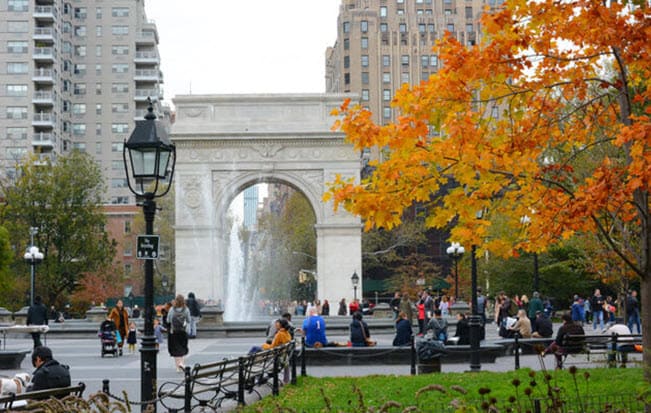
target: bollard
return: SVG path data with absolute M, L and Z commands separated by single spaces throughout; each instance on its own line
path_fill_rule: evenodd
M 296 385 L 297 381 L 296 373 L 297 375 L 296 366 L 296 350 L 295 341 L 294 344 L 292 348 L 290 360 L 291 360 L 291 383 L 292 385 Z
M 305 337 L 302 337 L 301 344 L 302 344 L 301 361 L 301 376 L 305 377 L 307 375 L 306 372 L 306 348 Z
M 519 370 L 520 366 L 520 352 L 519 339 L 520 335 L 517 331 L 514 335 L 514 343 L 515 363 L 515 370 Z
M 109 379 L 104 379 L 102 382 L 102 392 L 108 394 L 110 393 L 109 384 Z
M 184 398 L 184 413 L 190 413 L 192 409 L 191 406 L 192 397 L 191 378 L 191 369 L 188 365 L 184 369 L 184 382 L 185 386 L 184 391 L 185 389 Z
M 411 357 L 411 363 L 410 374 L 412 375 L 416 375 L 416 356 L 415 343 L 415 339 L 413 335 L 410 337 Z

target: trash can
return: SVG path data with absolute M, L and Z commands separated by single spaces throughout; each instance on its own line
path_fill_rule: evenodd
M 423 374 L 436 373 L 441 373 L 441 361 L 439 356 L 434 358 L 425 360 L 419 358 L 417 365 L 417 374 L 419 375 Z
M 417 356 L 417 374 L 437 373 L 441 372 L 441 362 L 440 358 L 445 350 L 445 345 L 440 341 L 429 337 L 427 338 L 421 338 L 416 340 L 415 344 Z

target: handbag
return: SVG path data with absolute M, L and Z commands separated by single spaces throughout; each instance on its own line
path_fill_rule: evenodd
M 120 333 L 117 329 L 116 331 L 116 342 L 117 344 L 121 344 L 122 342 L 122 338 Z

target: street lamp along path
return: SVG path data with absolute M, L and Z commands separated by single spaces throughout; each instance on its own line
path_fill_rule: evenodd
M 164 196 L 168 193 L 172 185 L 176 156 L 175 146 L 171 143 L 165 130 L 162 126 L 155 122 L 156 118 L 150 97 L 148 100 L 149 106 L 144 120 L 136 122 L 136 126 L 129 138 L 124 144 L 123 155 L 126 176 L 129 189 L 137 198 L 141 199 L 146 226 L 145 236 L 153 236 L 153 226 L 156 210 L 155 198 Z M 150 256 L 138 257 L 145 260 L 144 269 L 145 280 L 144 285 L 144 314 L 145 318 L 141 349 L 141 393 L 142 411 L 156 411 L 156 403 L 145 403 L 156 399 L 157 363 L 157 355 L 156 340 L 154 335 L 153 322 L 155 314 L 154 305 L 153 266 L 154 259 L 158 258 L 156 253 L 156 257 Z

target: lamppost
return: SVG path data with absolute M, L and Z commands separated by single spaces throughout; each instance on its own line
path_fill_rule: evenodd
M 136 126 L 128 140 L 124 143 L 123 157 L 128 186 L 132 193 L 141 199 L 146 226 L 146 236 L 151 236 L 153 232 L 153 226 L 156 210 L 156 203 L 153 199 L 166 195 L 171 187 L 176 159 L 175 146 L 171 143 L 164 129 L 155 122 L 156 118 L 150 98 L 149 103 L 148 111 L 143 120 L 136 121 Z M 153 326 L 154 310 L 153 262 L 158 256 L 158 252 L 138 258 L 145 259 L 144 270 L 145 281 L 144 286 L 144 293 L 145 299 L 144 308 L 145 318 L 141 349 L 141 400 L 145 402 L 141 408 L 143 412 L 149 408 L 156 412 L 156 403 L 151 401 L 155 399 L 157 374 L 157 350 Z M 154 237 L 146 237 L 148 241 Z
M 458 262 L 465 252 L 465 248 L 456 242 L 452 242 L 450 246 L 446 250 L 447 255 L 453 260 L 455 267 L 455 301 L 459 300 L 458 281 Z
M 24 255 L 24 260 L 31 266 L 30 279 L 30 307 L 34 305 L 35 277 L 35 269 L 37 264 L 41 262 L 44 258 L 44 254 L 40 252 L 38 247 L 34 245 L 34 236 L 38 231 L 38 227 L 30 227 L 30 246 L 27 250 Z
M 470 371 L 481 371 L 480 345 L 482 322 L 482 318 L 478 312 L 477 287 L 477 264 L 476 253 L 477 247 L 474 243 L 471 248 L 471 307 L 472 311 L 468 321 L 469 327 L 470 355 Z M 476 217 L 478 219 L 483 219 L 485 212 L 483 209 L 477 212 Z
M 360 278 L 356 272 L 356 269 L 351 277 L 351 281 L 354 289 L 354 301 L 358 300 L 357 299 L 357 289 L 359 284 Z

